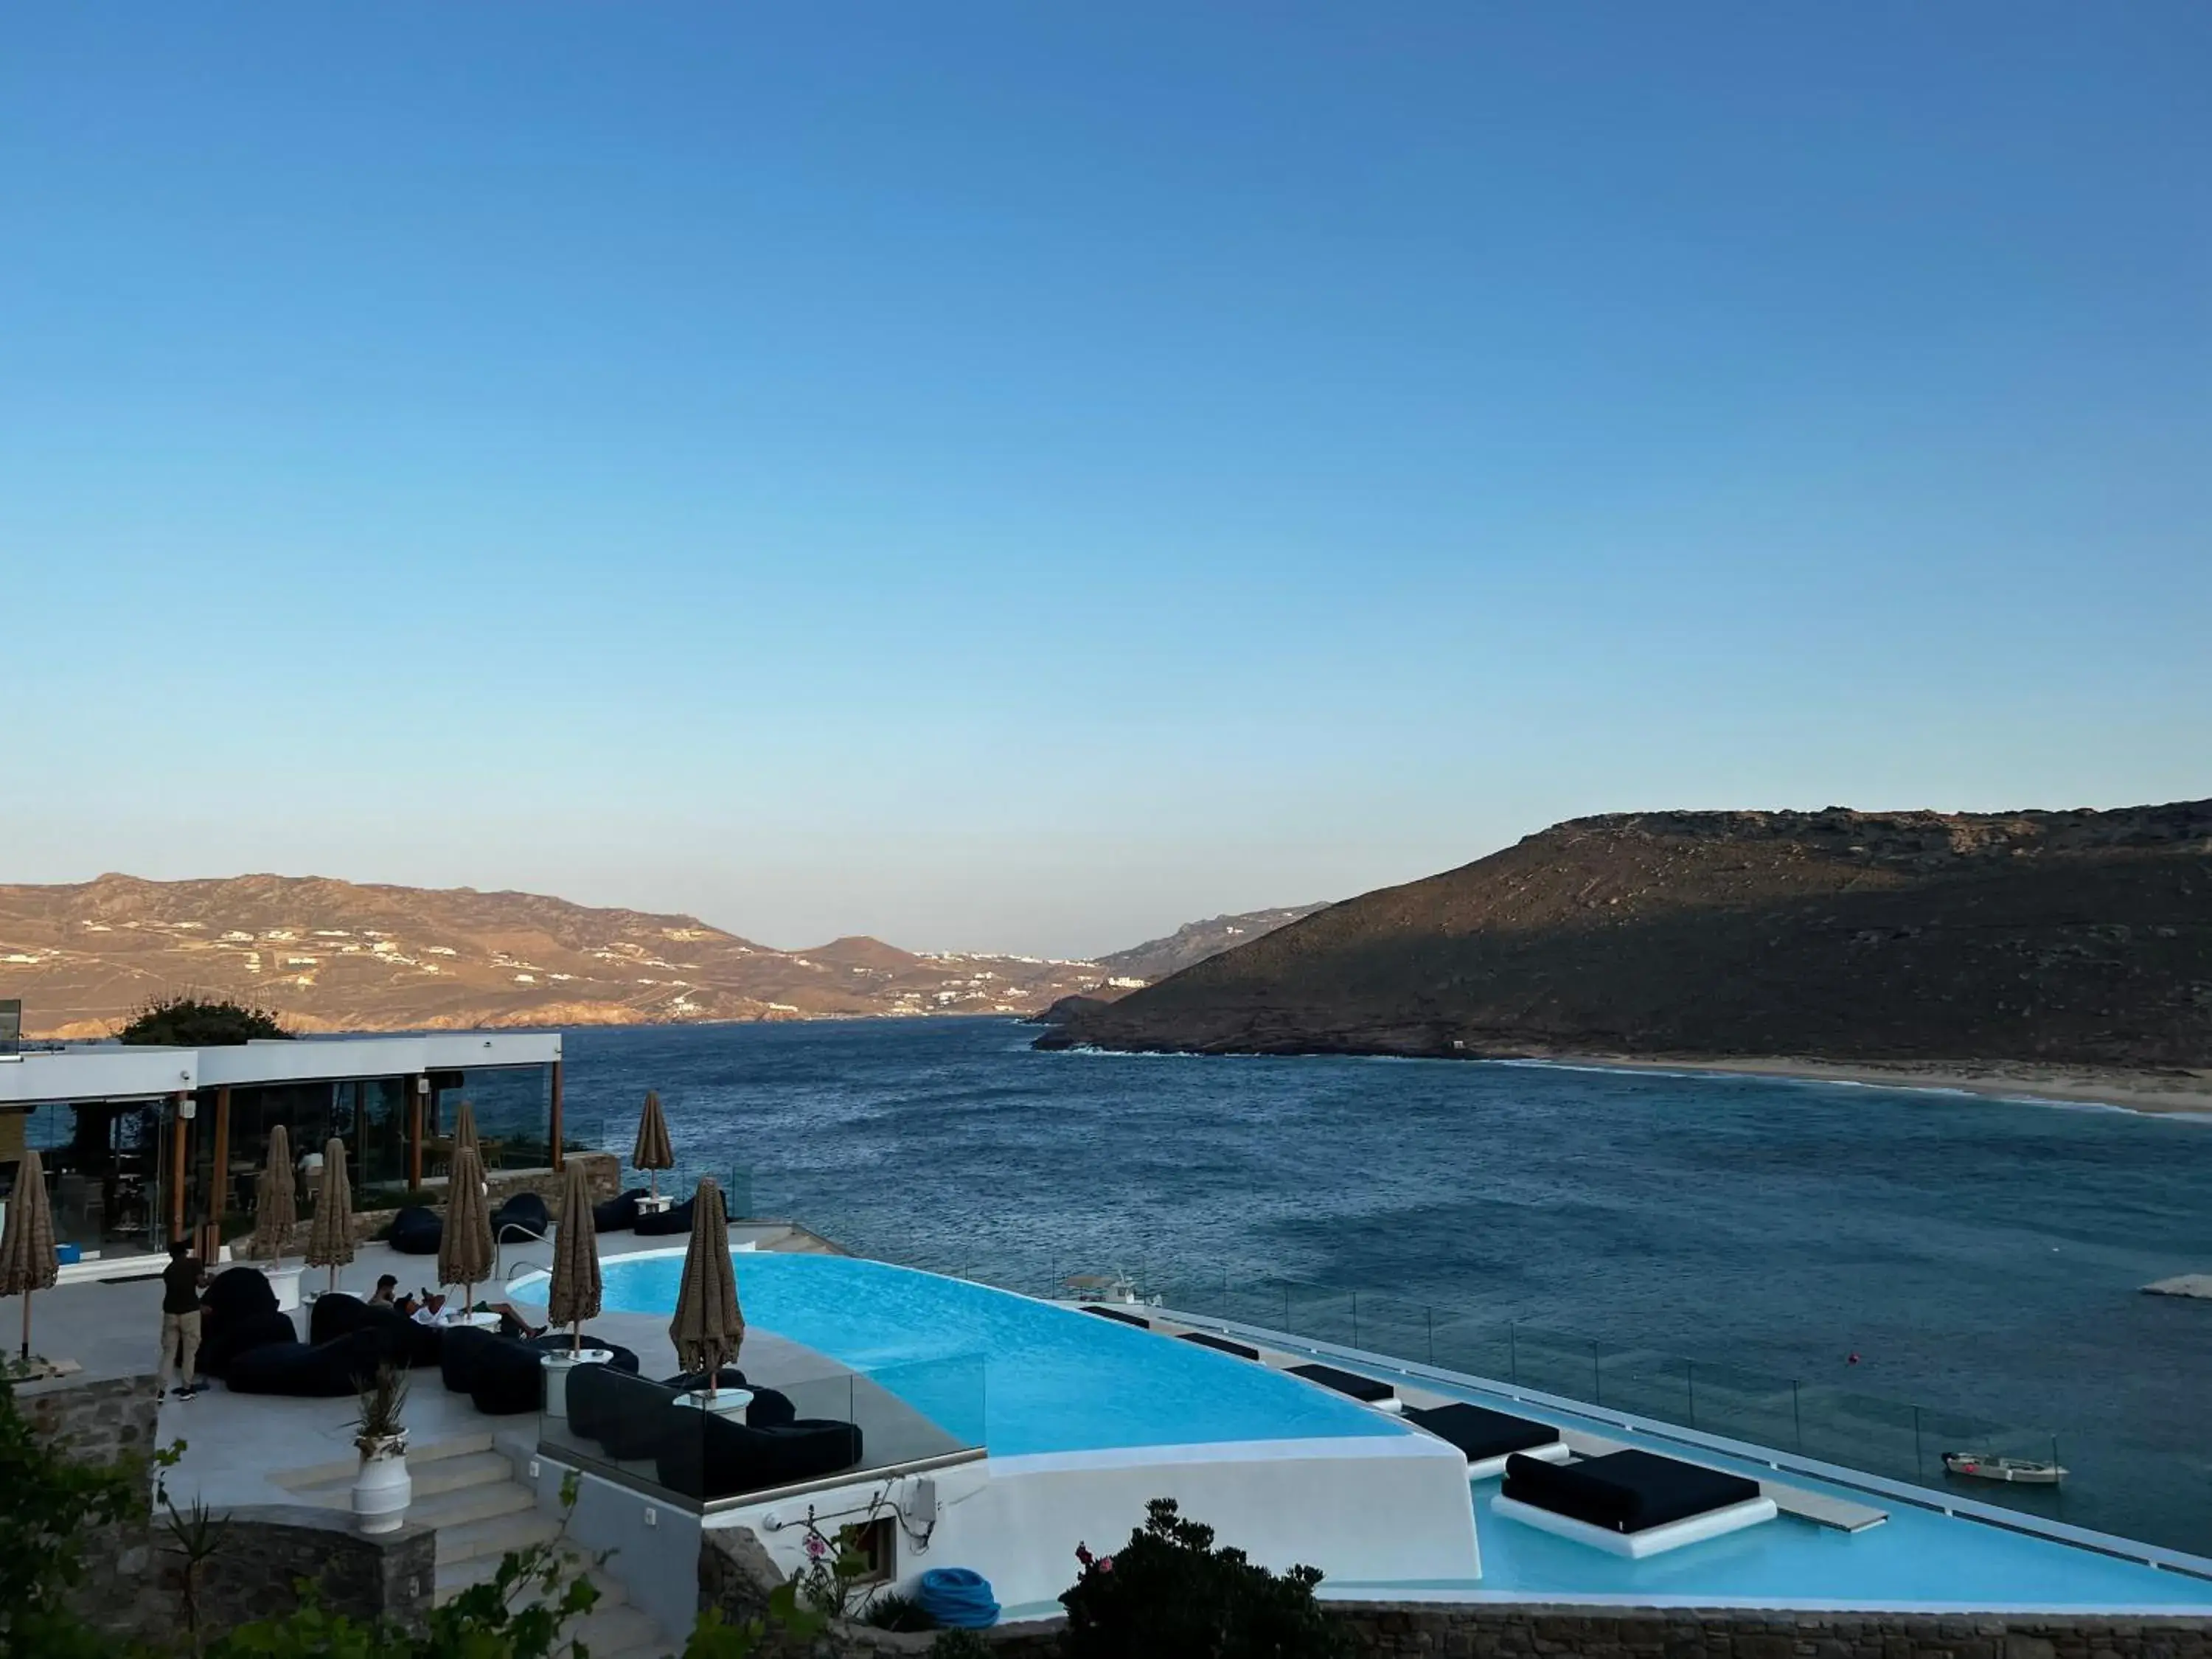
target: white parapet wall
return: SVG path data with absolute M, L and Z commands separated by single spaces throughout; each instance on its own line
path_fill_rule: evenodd
M 896 1575 L 908 1583 L 931 1567 L 966 1567 L 983 1575 L 1003 1607 L 1030 1609 L 1048 1604 L 1075 1580 L 1079 1543 L 1102 1555 L 1119 1548 L 1144 1521 L 1151 1499 L 1175 1498 L 1184 1517 L 1212 1527 L 1218 1544 L 1243 1548 L 1253 1560 L 1278 1571 L 1302 1564 L 1366 1586 L 1400 1582 L 1476 1583 L 1481 1569 L 1465 1459 L 1456 1449 L 1427 1435 L 1402 1435 L 1153 1447 L 988 1458 L 927 1474 L 877 1480 L 709 1514 L 706 1526 L 742 1525 L 754 1530 L 785 1572 L 804 1565 L 804 1522 L 811 1507 L 826 1531 L 860 1516 L 877 1498 L 902 1521 Z

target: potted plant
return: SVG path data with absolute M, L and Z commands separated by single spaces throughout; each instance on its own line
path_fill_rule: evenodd
M 398 1529 L 411 1501 L 411 1480 L 406 1463 L 407 1438 L 402 1414 L 409 1387 L 404 1375 L 389 1364 L 379 1367 L 374 1377 L 360 1388 L 356 1441 L 362 1462 L 350 1496 L 359 1532 L 375 1534 Z

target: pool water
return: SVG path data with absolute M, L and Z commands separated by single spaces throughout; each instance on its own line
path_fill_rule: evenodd
M 1401 1435 L 1409 1431 L 1388 1417 L 1316 1387 L 1232 1357 L 1068 1309 L 952 1279 L 856 1258 L 735 1252 L 738 1292 L 748 1323 L 817 1351 L 875 1379 L 948 1431 L 1000 1455 L 1231 1442 Z M 668 1314 L 674 1308 L 682 1274 L 681 1254 L 611 1259 L 603 1264 L 604 1304 L 610 1312 Z

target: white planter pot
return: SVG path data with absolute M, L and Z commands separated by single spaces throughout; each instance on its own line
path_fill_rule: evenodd
M 611 1363 L 613 1357 L 611 1351 L 587 1346 L 574 1353 L 565 1350 L 544 1354 L 540 1362 L 544 1373 L 544 1410 L 546 1416 L 565 1419 L 567 1415 L 565 1390 L 569 1373 L 578 1366 Z
M 364 1443 L 361 1467 L 351 1492 L 352 1506 L 359 1532 L 370 1534 L 398 1530 L 411 1502 L 411 1480 L 405 1460 L 406 1436 L 379 1437 Z
M 295 1311 L 301 1305 L 301 1280 L 303 1270 L 301 1267 L 271 1267 L 261 1268 L 275 1296 L 278 1310 L 287 1312 Z

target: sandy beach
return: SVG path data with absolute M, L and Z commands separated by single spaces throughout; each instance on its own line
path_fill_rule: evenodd
M 2149 1113 L 2212 1115 L 2212 1071 L 2143 1071 L 2006 1061 L 1937 1063 L 1921 1062 L 1835 1061 L 1794 1056 L 1752 1056 L 1724 1059 L 1666 1059 L 1599 1054 L 1552 1055 L 1560 1064 L 1584 1064 L 1635 1070 L 1729 1073 L 1892 1087 L 1954 1091 L 1990 1097 L 2103 1106 Z

